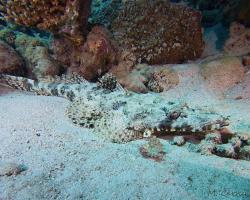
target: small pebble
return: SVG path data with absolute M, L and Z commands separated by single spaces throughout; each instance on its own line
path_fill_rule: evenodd
M 175 136 L 173 140 L 172 144 L 179 146 L 181 146 L 185 144 L 185 140 L 183 136 Z

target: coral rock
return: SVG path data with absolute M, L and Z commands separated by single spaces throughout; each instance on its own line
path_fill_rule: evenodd
M 83 0 L 85 1 L 77 0 L 55 0 L 51 1 L 47 0 L 43 1 L 26 1 L 4 0 L 0 2 L 2 5 L 0 9 L 2 14 L 5 19 L 12 22 L 29 27 L 35 27 L 43 30 L 47 30 L 56 33 L 65 34 L 69 36 L 73 40 L 76 42 L 83 42 L 82 34 L 86 31 L 87 21 L 90 9 L 91 0 Z
M 0 73 L 4 73 L 16 75 L 24 75 L 25 72 L 24 63 L 21 57 L 16 53 L 14 49 L 5 43 L 1 41 L 0 42 Z
M 50 56 L 48 48 L 39 40 L 25 35 L 21 35 L 16 38 L 15 43 L 16 49 L 20 55 L 24 58 L 28 73 L 28 76 L 37 78 L 40 77 L 51 75 L 51 76 L 60 74 L 60 67 L 58 63 Z
M 115 43 L 112 40 L 111 35 L 108 31 L 108 30 L 100 26 L 95 26 L 87 36 L 87 40 L 84 45 L 82 51 L 78 56 L 79 64 L 78 66 L 74 66 L 69 70 L 78 73 L 88 80 L 92 80 L 103 74 L 107 72 L 111 69 L 112 66 L 117 65 L 118 53 L 119 52 L 117 48 Z
M 4 41 L 9 44 L 9 45 L 13 47 L 15 46 L 15 42 L 16 36 L 14 32 L 14 31 L 11 30 L 7 28 L 2 28 L 4 29 L 0 30 L 0 39 Z
M 36 77 L 41 77 L 51 75 L 58 75 L 60 72 L 60 67 L 57 63 L 57 62 L 53 60 L 50 56 L 46 47 L 38 46 L 33 49 L 33 53 L 29 54 L 31 56 L 26 56 L 26 58 L 28 58 L 33 66 L 32 72 L 34 73 Z M 31 48 L 30 50 L 32 50 Z M 26 53 L 28 53 L 27 51 Z
M 112 22 L 117 16 L 123 4 L 122 0 L 93 0 L 92 3 L 91 10 L 91 14 L 88 21 L 91 23 L 89 24 L 100 24 L 105 26 L 106 27 L 110 27 L 110 26 Z
M 201 66 L 201 74 L 204 78 L 211 89 L 215 92 L 220 92 L 224 93 L 225 92 L 230 88 L 234 86 L 241 81 L 242 81 L 245 76 L 245 69 L 240 58 L 234 57 L 226 57 L 218 59 L 209 62 L 203 63 Z
M 77 46 L 69 39 L 65 37 L 60 36 L 56 35 L 58 36 L 54 36 L 53 41 L 52 39 L 51 47 L 53 51 L 53 58 L 57 61 L 66 69 L 71 67 L 75 67 L 79 66 L 80 60 L 80 55 L 82 51 L 83 45 L 79 46 L 77 44 Z
M 135 54 L 138 62 L 153 64 L 175 63 L 179 63 L 187 60 L 191 60 L 200 57 L 204 47 L 204 43 L 202 39 L 201 16 L 199 12 L 190 8 L 179 5 L 170 4 L 168 1 L 156 0 L 143 0 L 141 1 L 127 1 L 124 7 L 112 25 L 112 30 L 114 33 L 115 38 L 121 46 L 130 50 Z
M 148 90 L 144 84 L 147 80 L 144 76 L 140 75 L 137 71 L 133 70 L 134 66 L 135 68 L 136 58 L 134 54 L 130 52 L 125 50 L 126 51 L 122 51 L 119 57 L 119 61 L 118 65 L 112 67 L 109 72 L 116 76 L 117 79 L 120 84 L 127 89 L 136 92 L 144 93 L 148 92 Z
M 144 77 L 138 74 L 133 72 L 127 76 L 119 79 L 119 83 L 127 89 L 133 91 L 133 92 L 142 93 L 147 93 L 149 91 L 145 84 L 144 84 L 146 81 Z
M 248 28 L 246 28 L 241 24 L 235 22 L 231 24 L 230 31 L 230 36 L 228 40 L 226 42 L 224 46 L 224 51 L 229 54 L 232 55 L 238 56 L 241 55 L 248 55 L 246 54 L 250 53 L 250 29 Z

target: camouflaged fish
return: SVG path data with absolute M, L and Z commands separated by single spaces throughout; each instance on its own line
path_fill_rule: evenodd
M 78 76 L 60 77 L 49 79 L 33 80 L 26 78 L 1 74 L 0 77 L 0 82 L 14 88 L 27 91 L 34 92 L 40 95 L 49 95 L 63 97 L 69 99 L 71 103 L 66 110 L 66 114 L 73 123 L 81 127 L 92 129 L 98 135 L 113 142 L 122 143 L 134 140 L 153 136 L 182 135 L 205 135 L 214 131 L 219 131 L 228 125 L 227 119 L 221 115 L 205 107 L 191 107 L 184 102 L 170 102 L 160 95 L 155 93 L 139 94 L 135 93 L 125 94 L 124 90 L 118 88 L 112 92 L 99 87 L 96 83 L 91 83 Z

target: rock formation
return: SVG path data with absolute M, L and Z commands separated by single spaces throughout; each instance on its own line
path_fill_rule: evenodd
M 77 72 L 88 80 L 92 80 L 105 73 L 109 70 L 112 66 L 117 64 L 117 60 L 119 53 L 118 49 L 112 40 L 111 36 L 107 29 L 100 26 L 95 26 L 88 35 L 85 43 L 81 46 L 76 47 L 66 38 L 62 37 L 54 40 L 53 42 L 54 58 L 67 68 L 69 72 Z
M 85 1 L 77 0 L 62 0 L 64 1 L 59 0 L 49 1 L 51 0 L 39 1 L 29 1 L 1 0 L 0 3 L 2 4 L 1 9 L 1 14 L 6 20 L 22 25 L 29 27 L 35 27 L 44 30 L 52 32 L 55 34 L 63 34 L 68 37 L 73 41 L 77 43 L 83 43 L 83 34 L 86 33 L 87 27 L 87 21 L 89 13 L 90 8 L 91 0 L 83 0 Z
M 112 25 L 112 30 L 116 40 L 120 45 L 132 51 L 135 55 L 139 63 L 157 64 L 172 63 L 177 63 L 198 58 L 201 56 L 204 46 L 202 38 L 201 20 L 201 16 L 199 12 L 188 7 L 171 4 L 167 1 L 157 0 L 144 0 L 140 1 L 127 1 L 124 7 Z
M 225 52 L 231 55 L 238 55 L 236 56 L 243 55 L 248 55 L 246 54 L 250 53 L 250 29 L 245 27 L 245 26 L 236 22 L 235 22 L 231 24 L 230 31 L 230 35 L 224 46 L 224 48 Z
M 214 92 L 224 93 L 225 92 L 232 87 L 244 79 L 245 75 L 245 69 L 240 58 L 234 57 L 224 57 L 226 58 L 221 58 L 208 62 L 206 62 L 201 65 L 200 72 L 206 82 L 213 91 Z
M 24 75 L 25 72 L 24 63 L 21 57 L 16 53 L 14 49 L 5 43 L 1 41 L 0 42 L 0 73 L 3 73 L 17 75 Z

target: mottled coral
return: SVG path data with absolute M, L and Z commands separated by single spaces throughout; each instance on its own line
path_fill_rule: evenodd
M 99 26 L 95 26 L 88 35 L 85 43 L 80 52 L 72 50 L 73 54 L 69 54 L 76 59 L 74 60 L 80 62 L 76 65 L 71 67 L 69 71 L 77 72 L 88 80 L 92 80 L 105 73 L 114 65 L 116 65 L 118 62 L 119 51 L 116 45 L 112 40 L 112 37 L 108 30 L 103 27 Z
M 235 22 L 231 24 L 230 29 L 230 34 L 229 38 L 226 42 L 224 46 L 224 48 L 225 52 L 231 55 L 245 55 L 249 53 L 250 53 L 250 29 L 245 27 L 243 25 Z
M 4 73 L 16 75 L 24 75 L 25 71 L 23 59 L 16 53 L 14 49 L 5 43 L 1 41 L 0 42 L 0 73 Z
M 127 59 L 127 62 L 120 62 L 118 66 L 116 66 L 110 70 L 117 78 L 118 82 L 127 89 L 131 90 L 135 92 L 144 93 L 148 92 L 150 90 L 156 92 L 161 92 L 166 91 L 172 88 L 173 88 L 179 84 L 179 78 L 178 73 L 171 68 L 172 67 L 167 65 L 159 66 L 155 66 L 153 67 L 149 65 L 145 64 L 138 64 L 134 66 L 134 68 L 128 66 L 135 61 L 132 59 L 129 63 L 129 59 Z M 129 56 L 132 57 L 133 59 L 133 56 Z
M 200 72 L 206 82 L 213 91 L 213 92 L 222 94 L 232 87 L 236 84 L 243 80 L 245 76 L 245 69 L 240 58 L 234 57 L 225 57 L 223 58 L 219 58 L 209 62 L 206 62 L 201 65 Z
M 59 62 L 65 69 L 73 67 L 78 67 L 80 62 L 81 53 L 82 51 L 83 45 L 77 45 L 77 46 L 69 39 L 65 37 L 59 36 L 54 36 L 54 37 L 51 43 L 51 47 L 53 51 L 53 55 L 52 53 L 53 58 Z
M 65 34 L 73 40 L 74 42 L 81 43 L 83 39 L 83 33 L 86 32 L 87 18 L 89 14 L 91 0 L 85 0 L 84 1 L 78 0 L 72 0 L 74 1 L 66 0 L 56 0 L 52 1 L 48 0 L 40 1 L 31 1 L 1 0 L 1 13 L 6 20 L 22 25 L 29 27 L 35 27 L 41 29 L 50 31 L 56 33 Z
M 32 73 L 36 78 L 51 75 L 58 75 L 60 72 L 60 67 L 58 63 L 49 55 L 49 52 L 47 48 L 43 46 L 34 46 L 36 47 L 31 47 L 27 48 L 24 54 L 26 60 L 29 65 L 29 69 L 33 72 Z
M 105 27 L 109 27 L 114 19 L 116 18 L 122 6 L 123 5 L 122 0 L 93 0 L 92 3 L 91 10 L 91 14 L 88 21 L 92 24 L 97 25 L 95 24 L 104 25 Z
M 15 46 L 15 42 L 16 36 L 14 32 L 14 31 L 11 30 L 7 28 L 3 28 L 5 29 L 0 30 L 0 39 L 4 41 L 13 47 Z
M 15 45 L 16 49 L 20 55 L 24 58 L 28 74 L 29 77 L 33 77 L 37 78 L 42 76 L 53 75 L 58 75 L 60 71 L 60 67 L 58 63 L 50 56 L 48 48 L 44 42 L 38 38 L 34 38 L 30 36 L 23 34 L 19 34 L 15 41 Z
M 142 0 L 140 1 L 128 1 L 112 25 L 112 30 L 116 39 L 120 45 L 128 49 L 134 53 L 138 62 L 142 62 L 152 64 L 177 63 L 197 58 L 201 56 L 204 46 L 202 38 L 201 21 L 201 16 L 199 12 L 187 7 L 171 4 L 167 1 L 157 0 Z
M 135 92 L 140 92 L 144 93 L 148 91 L 148 90 L 144 84 L 142 84 L 146 82 L 146 78 L 145 78 L 141 75 L 138 73 L 133 71 L 133 68 L 136 67 L 136 58 L 134 54 L 126 50 L 121 52 L 119 57 L 119 61 L 118 65 L 113 66 L 109 71 L 111 73 L 116 76 L 117 79 L 120 84 L 127 89 L 131 90 Z M 144 70 L 146 68 L 145 66 Z
M 217 155 L 225 157 L 234 158 L 238 158 L 246 160 L 250 160 L 250 147 L 248 142 L 250 137 L 248 134 L 236 134 L 234 137 L 229 140 L 227 144 L 225 144 L 217 145 L 214 150 L 214 153 Z

